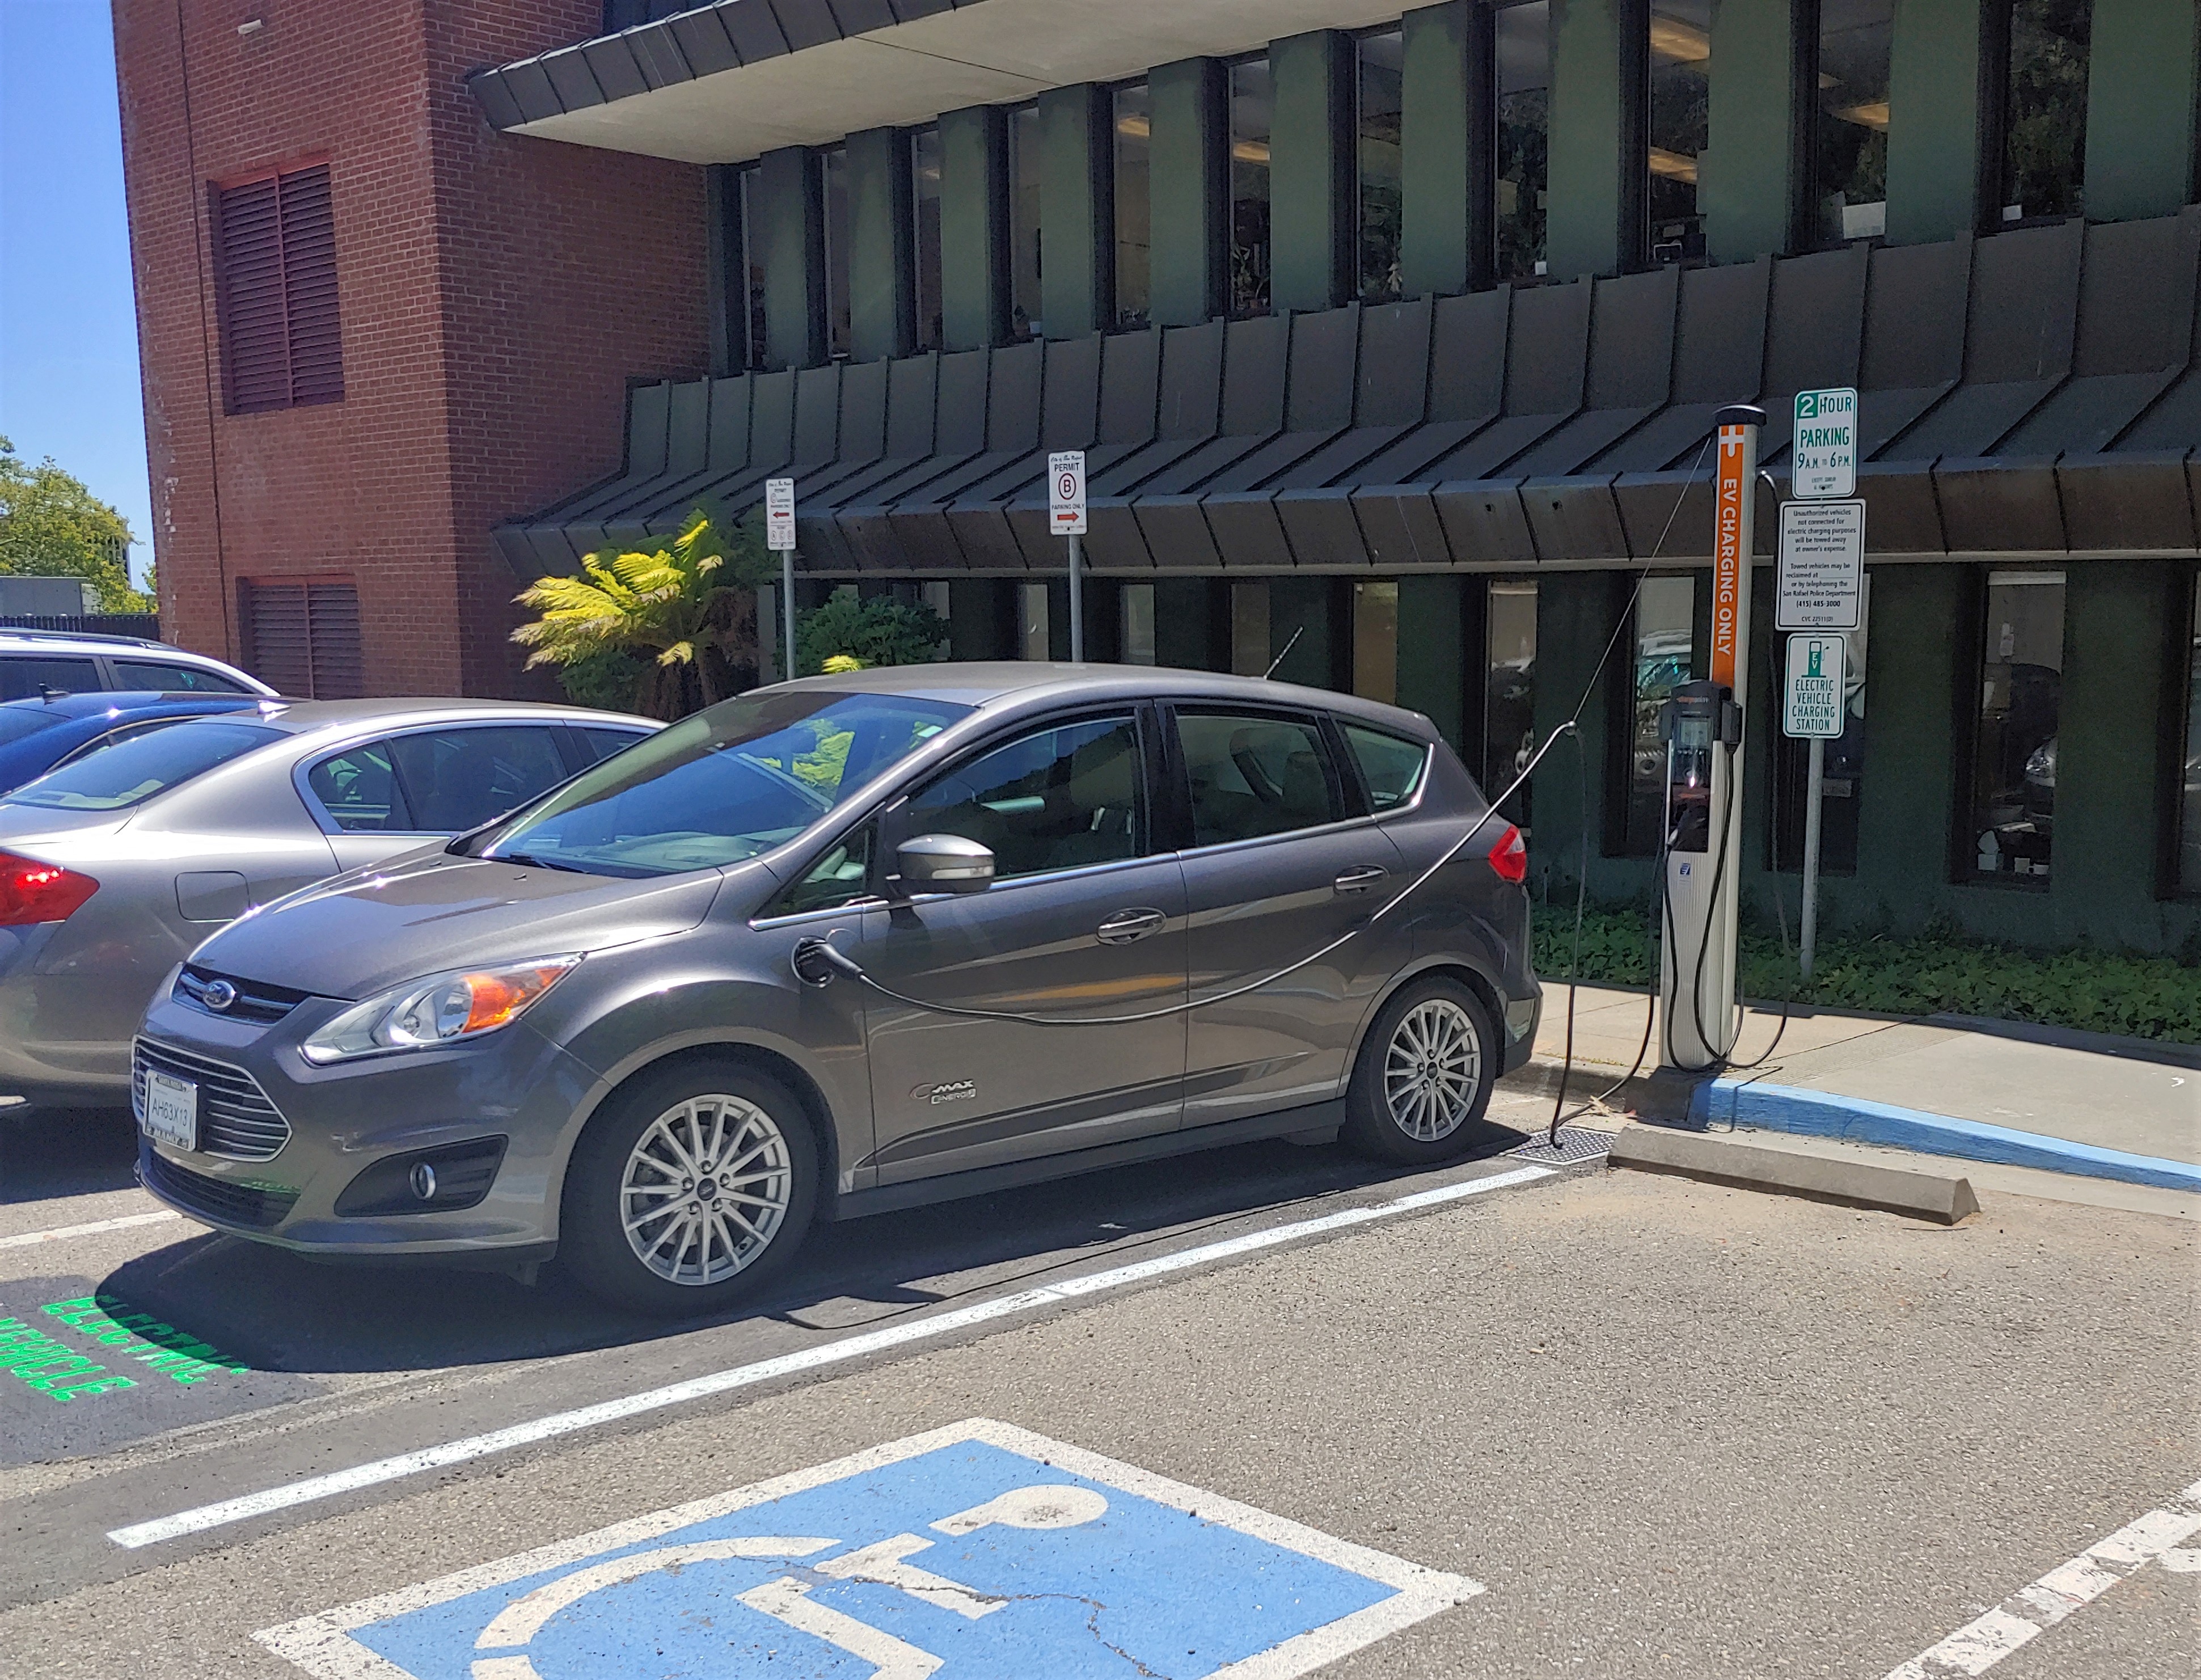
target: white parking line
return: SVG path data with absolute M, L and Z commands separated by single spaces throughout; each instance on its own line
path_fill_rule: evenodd
M 0 1237 L 0 1250 L 32 1245 L 178 1219 L 181 1216 L 173 1211 L 163 1210 Z
M 110 1531 L 107 1537 L 121 1547 L 134 1548 L 179 1537 L 793 1374 L 849 1361 L 883 1350 L 1100 1293 L 1183 1270 L 1386 1219 L 1395 1215 L 1553 1176 L 1552 1168 L 1528 1166 L 1311 1219 L 1299 1221 L 1040 1287 L 767 1360 L 448 1443 L 313 1477 Z
M 1941 1677 L 1980 1675 L 2049 1627 L 2057 1624 L 2155 1558 L 2180 1558 L 2175 1567 L 2184 1567 L 2184 1556 L 2172 1550 L 2201 1529 L 2201 1483 L 2195 1483 L 2163 1507 L 2150 1512 L 2041 1577 L 1917 1657 L 1891 1671 L 1885 1680 L 1941 1680 Z

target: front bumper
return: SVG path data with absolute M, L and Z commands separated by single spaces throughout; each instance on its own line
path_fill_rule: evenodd
M 288 1137 L 266 1159 L 244 1160 L 140 1139 L 139 1179 L 156 1198 L 196 1221 L 230 1234 L 303 1253 L 355 1257 L 540 1257 L 556 1242 L 557 1195 L 578 1110 L 596 1078 L 588 1068 L 521 1022 L 469 1045 L 314 1068 L 296 1054 L 296 1044 L 344 1005 L 313 999 L 271 1027 L 222 1019 L 164 996 L 149 1013 L 140 1036 L 150 1046 L 224 1065 L 249 1077 L 288 1124 Z M 363 1171 L 390 1156 L 494 1136 L 507 1138 L 504 1155 L 485 1197 L 472 1207 L 369 1216 L 339 1215 L 337 1201 Z

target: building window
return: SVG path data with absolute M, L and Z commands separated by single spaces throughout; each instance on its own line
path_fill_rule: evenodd
M 1887 144 L 1889 115 L 1889 79 L 1894 0 L 1822 0 L 1818 44 L 1818 108 L 1814 139 L 1814 190 L 1820 244 L 1827 245 L 1885 234 Z
M 1704 256 L 1705 247 L 1698 193 L 1699 163 L 1708 132 L 1711 0 L 1654 0 L 1649 14 L 1649 77 L 1646 203 L 1652 261 L 1670 262 Z
M 1018 586 L 1020 615 L 1018 648 L 1019 656 L 1024 660 L 1043 661 L 1051 659 L 1049 587 L 1046 583 L 1025 583 Z
M 1396 702 L 1399 611 L 1399 586 L 1395 580 L 1355 583 L 1353 618 L 1353 691 L 1356 696 L 1388 704 Z
M 1523 772 L 1535 746 L 1535 685 L 1537 619 L 1537 585 L 1534 580 L 1498 579 L 1488 584 L 1486 620 L 1486 681 L 1482 781 L 1486 797 L 1495 799 Z M 1524 784 L 1502 808 L 1505 818 L 1527 830 L 1531 789 Z
M 1144 83 L 1117 88 L 1113 92 L 1113 210 L 1116 244 L 1115 281 L 1115 320 L 1119 329 L 1142 328 L 1148 324 L 1150 311 L 1151 238 L 1150 176 L 1151 100 Z
M 850 254 L 852 226 L 848 159 L 845 146 L 825 151 L 820 158 L 825 232 L 825 298 L 829 355 L 837 360 L 851 355 L 852 332 Z
M 355 582 L 341 579 L 252 580 L 240 584 L 241 627 L 247 667 L 254 674 L 287 696 L 318 699 L 353 699 L 365 694 L 359 604 Z
M 913 232 L 914 255 L 916 348 L 920 351 L 939 350 L 942 341 L 942 329 L 941 140 L 936 126 L 918 130 L 909 137 L 913 187 Z
M 1981 682 L 1973 756 L 1971 828 L 1976 842 L 1975 867 L 1978 875 L 2045 884 L 2050 872 L 2057 777 L 2061 673 L 2064 635 L 2065 575 L 2061 571 L 1998 571 L 1987 573 Z
M 1695 678 L 1699 667 L 1696 632 L 1697 580 L 1692 577 L 1665 576 L 1644 579 L 1638 591 L 1635 610 L 1630 723 L 1626 739 L 1628 795 L 1622 838 L 1625 855 L 1650 855 L 1659 850 L 1665 823 L 1666 753 L 1659 732 L 1660 709 L 1675 688 Z
M 2193 593 L 2186 725 L 2180 757 L 2179 889 L 2183 895 L 2201 896 L 2201 574 L 2196 574 Z
M 1274 104 L 1272 79 L 1265 56 L 1235 64 L 1230 68 L 1230 200 L 1229 311 L 1234 317 L 1265 314 L 1271 310 L 1271 143 Z
M 1859 628 L 1846 632 L 1846 668 L 1844 674 L 1845 715 L 1843 734 L 1823 745 L 1821 853 L 1821 873 L 1853 876 L 1857 866 L 1858 825 L 1863 789 L 1867 645 L 1870 609 L 1870 579 L 1868 573 L 1861 603 Z M 1788 872 L 1800 872 L 1804 855 L 1809 779 L 1810 742 L 1778 734 L 1772 742 L 1774 868 Z M 1786 635 L 1775 633 L 1771 651 L 1775 662 L 1785 657 Z
M 1400 296 L 1401 163 L 1400 160 L 1402 36 L 1397 30 L 1359 38 L 1358 44 L 1358 285 L 1364 303 L 1388 302 Z
M 2082 209 L 2092 0 L 2012 0 L 2005 14 L 2010 31 L 2002 219 L 2007 222 L 2077 215 Z
M 226 411 L 233 415 L 341 401 L 344 396 L 330 165 L 320 164 L 216 187 L 212 191 L 216 287 Z
M 1121 658 L 1124 664 L 1153 666 L 1158 662 L 1155 608 L 1155 586 L 1150 583 L 1127 583 L 1121 587 Z
M 1497 72 L 1496 275 L 1501 282 L 1528 280 L 1544 274 L 1551 68 L 1550 9 L 1548 0 L 1500 9 L 1495 21 Z
M 748 328 L 745 365 L 749 370 L 760 371 L 766 366 L 767 321 L 766 305 L 766 273 L 755 226 L 753 203 L 758 172 L 753 167 L 743 169 L 739 175 L 739 198 L 742 246 L 747 277 Z
M 1235 675 L 1265 676 L 1271 661 L 1269 585 L 1264 582 L 1235 582 L 1230 585 L 1231 625 L 1231 671 Z
M 1012 109 L 1007 120 L 1008 149 L 1011 327 L 1012 342 L 1023 342 L 1045 335 L 1042 300 L 1041 227 L 1043 158 L 1039 111 L 1035 104 Z

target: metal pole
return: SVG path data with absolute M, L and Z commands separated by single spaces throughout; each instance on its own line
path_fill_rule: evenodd
M 1804 850 L 1799 960 L 1802 979 L 1809 982 L 1813 972 L 1817 913 L 1817 892 L 1822 839 L 1823 778 L 1825 739 L 1815 736 L 1810 742 Z
M 790 680 L 798 675 L 795 652 L 795 610 L 794 552 L 790 549 L 783 552 L 783 567 L 781 588 L 784 638 L 785 655 L 783 680 Z
M 1072 661 L 1081 662 L 1085 659 L 1082 590 L 1082 539 L 1077 534 L 1067 536 L 1069 587 L 1070 655 Z

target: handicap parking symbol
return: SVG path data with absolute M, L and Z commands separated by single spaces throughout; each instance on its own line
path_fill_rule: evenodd
M 320 1680 L 1072 1680 L 1077 1677 L 1210 1677 L 1289 1680 L 1475 1596 L 1482 1587 L 1055 1441 L 987 1419 L 974 1419 L 260 1632 L 261 1643 Z

